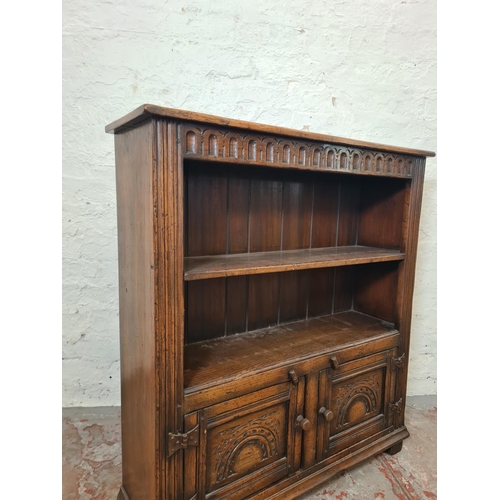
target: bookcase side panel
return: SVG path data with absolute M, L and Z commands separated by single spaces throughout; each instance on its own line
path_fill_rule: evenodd
M 157 498 L 156 470 L 157 466 L 156 447 L 156 417 L 155 384 L 156 376 L 155 353 L 154 274 L 155 254 L 153 244 L 154 223 L 152 181 L 154 157 L 154 123 L 150 120 L 115 136 L 119 265 L 119 303 L 121 383 L 122 455 L 123 487 L 131 500 L 149 500 Z
M 415 162 L 414 176 L 405 196 L 405 208 L 403 218 L 402 233 L 403 237 L 401 251 L 406 252 L 406 257 L 399 267 L 397 302 L 396 306 L 397 314 L 396 328 L 400 331 L 401 337 L 398 356 L 401 360 L 400 367 L 397 374 L 395 400 L 402 400 L 400 405 L 402 409 L 395 417 L 395 428 L 404 426 L 404 410 L 406 398 L 408 367 L 410 343 L 412 309 L 414 289 L 416 260 L 419 228 L 425 168 L 425 158 L 417 158 Z

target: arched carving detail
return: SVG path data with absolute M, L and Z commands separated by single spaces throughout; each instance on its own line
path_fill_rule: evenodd
M 364 404 L 365 408 L 365 415 L 372 413 L 376 407 L 376 400 L 375 395 L 371 389 L 364 387 L 357 393 L 351 396 L 349 400 L 343 403 L 342 408 L 337 420 L 337 427 L 342 427 L 351 423 L 353 423 L 348 421 L 349 411 L 355 403 L 360 402 Z
M 336 416 L 336 428 L 342 428 L 353 423 L 364 420 L 366 416 L 377 414 L 380 408 L 381 386 L 380 372 L 378 372 L 362 378 L 355 378 L 353 381 L 339 387 L 336 396 L 335 412 Z M 350 421 L 351 412 L 354 408 L 356 414 L 355 421 Z M 363 415 L 359 414 L 360 407 L 365 409 Z
M 301 165 L 306 165 L 306 151 L 305 147 L 300 147 L 299 149 L 298 160 L 298 164 Z
M 387 173 L 391 173 L 393 172 L 394 164 L 393 158 L 394 157 L 391 156 L 387 157 L 386 166 L 386 171 Z
M 269 162 L 273 162 L 274 160 L 274 146 L 273 142 L 268 142 L 266 146 L 266 161 Z
M 261 162 L 276 166 L 290 165 L 310 169 L 324 169 L 346 171 L 351 171 L 358 174 L 379 175 L 388 175 L 395 177 L 411 178 L 417 162 L 413 156 L 378 152 L 362 149 L 351 148 L 298 140 L 288 141 L 269 136 L 258 136 L 220 127 L 202 128 L 195 124 L 184 124 L 185 142 L 185 154 L 188 156 L 217 158 L 221 160 L 234 159 L 251 162 Z
M 359 171 L 360 169 L 360 157 L 359 153 L 355 152 L 353 155 L 352 164 L 352 170 L 355 171 Z
M 186 148 L 187 152 L 196 154 L 197 152 L 197 145 L 196 134 L 192 131 L 188 131 L 186 135 Z
M 329 148 L 327 155 L 327 163 L 326 167 L 330 169 L 333 169 L 334 167 L 334 156 L 335 158 L 334 151 L 330 149 Z
M 257 156 L 257 146 L 256 141 L 252 140 L 251 139 L 248 143 L 248 159 L 251 160 L 256 160 Z
M 291 149 L 289 144 L 285 144 L 283 147 L 283 153 L 282 162 L 286 164 L 290 164 L 291 162 Z
M 400 158 L 397 163 L 397 173 L 401 175 L 404 175 L 404 160 L 401 158 Z
M 368 153 L 365 153 L 363 157 L 363 163 L 362 170 L 365 172 L 371 172 L 372 170 L 372 155 Z
M 313 166 L 320 166 L 320 162 L 321 154 L 320 150 L 316 148 L 313 153 Z
M 347 156 L 346 152 L 342 152 L 340 155 L 339 162 L 339 166 L 340 170 L 346 170 L 347 168 Z
M 235 137 L 231 137 L 229 140 L 229 157 L 234 158 L 238 158 L 238 141 Z
M 273 412 L 270 414 L 264 415 L 239 426 L 225 430 L 221 435 L 224 439 L 217 447 L 218 453 L 218 457 L 216 465 L 216 474 L 217 482 L 223 481 L 235 474 L 234 467 L 241 452 L 249 446 L 255 447 L 259 450 L 260 456 L 259 462 L 278 454 L 281 445 L 278 431 L 283 425 L 277 418 L 278 412 Z
M 209 137 L 209 155 L 212 156 L 218 156 L 219 150 L 219 146 L 218 139 L 215 134 L 211 134 Z

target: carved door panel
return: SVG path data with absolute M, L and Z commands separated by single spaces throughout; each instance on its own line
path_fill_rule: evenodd
M 332 358 L 332 367 L 319 372 L 319 400 L 317 462 L 342 452 L 347 453 L 363 446 L 392 429 L 394 417 L 394 400 L 395 376 L 393 359 L 398 354 L 396 349 L 390 350 L 343 364 L 338 363 L 336 357 Z
M 277 385 L 194 412 L 185 416 L 185 433 L 199 426 L 199 439 L 198 446 L 186 447 L 184 454 L 184 499 L 228 499 L 235 500 L 242 499 L 262 489 L 294 472 L 300 465 L 300 453 L 302 436 L 301 419 L 303 408 L 304 378 L 294 377 L 293 381 Z

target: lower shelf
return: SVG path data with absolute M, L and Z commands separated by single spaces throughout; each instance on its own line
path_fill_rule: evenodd
M 348 311 L 327 316 L 256 330 L 249 332 L 186 345 L 184 351 L 184 374 L 185 388 L 187 392 L 193 391 L 202 386 L 204 388 L 221 384 L 275 367 L 314 357 L 326 352 L 354 346 L 397 333 L 392 324 L 355 311 Z

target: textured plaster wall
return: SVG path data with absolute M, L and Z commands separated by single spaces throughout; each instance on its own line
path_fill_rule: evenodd
M 113 136 L 104 134 L 104 125 L 146 102 L 235 118 L 415 148 L 436 150 L 436 0 L 380 1 L 231 1 L 127 0 L 91 2 L 65 0 L 63 7 L 63 406 L 119 405 L 119 360 L 116 218 Z M 409 395 L 436 393 L 436 159 L 429 159 L 424 192 L 414 304 L 412 349 L 410 355 Z

